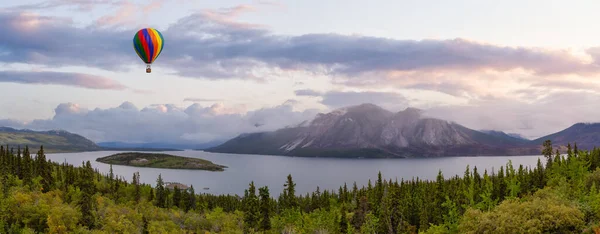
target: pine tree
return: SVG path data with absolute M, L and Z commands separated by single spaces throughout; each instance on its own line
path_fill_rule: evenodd
M 552 144 L 551 140 L 546 140 L 545 142 L 544 140 L 543 146 L 542 155 L 547 158 L 548 161 L 550 161 L 552 160 L 552 156 L 553 152 Z
M 140 184 L 139 180 L 140 180 L 139 172 L 135 172 L 133 175 L 133 185 L 135 186 L 134 195 L 134 200 L 137 202 L 139 202 L 141 198 Z
M 244 204 L 244 220 L 246 232 L 251 229 L 257 231 L 260 218 L 260 212 L 259 201 L 256 195 L 256 191 L 255 187 L 254 182 L 251 182 L 248 189 L 245 191 Z
M 83 169 L 81 178 L 80 187 L 82 191 L 82 196 L 80 202 L 81 213 L 82 213 L 81 223 L 85 226 L 89 227 L 90 229 L 94 228 L 95 224 L 95 218 L 93 212 L 93 202 L 92 197 L 95 193 L 94 178 L 94 172 L 89 161 L 87 161 Z
M 173 203 L 172 204 L 177 207 L 179 207 L 181 200 L 182 196 L 181 191 L 178 187 L 179 186 L 174 186 L 173 201 Z
M 29 148 L 25 146 L 25 149 L 23 153 L 22 168 L 23 178 L 23 183 L 26 185 L 31 185 L 32 181 L 33 173 L 33 160 L 32 160 L 30 155 Z
M 285 203 L 285 208 L 294 208 L 298 207 L 298 203 L 296 199 L 295 192 L 295 188 L 296 184 L 293 181 L 291 174 L 290 173 L 287 177 L 287 181 L 284 185 L 285 189 L 284 195 L 286 196 L 284 197 Z
M 269 190 L 267 186 L 263 186 L 265 187 L 259 188 L 260 202 L 260 213 L 261 217 L 260 224 L 260 230 L 266 231 L 271 229 L 270 213 L 271 209 Z
M 354 227 L 354 228 L 359 229 L 364 224 L 366 215 L 369 211 L 368 202 L 366 197 L 365 196 L 361 196 L 357 207 L 352 218 L 352 223 Z
M 188 206 L 189 204 L 188 210 L 195 210 L 196 208 L 196 196 L 195 191 L 193 187 L 193 185 L 191 185 L 189 189 L 190 194 L 189 201 Z
M 160 207 L 161 208 L 165 208 L 166 202 L 166 193 L 163 180 L 161 175 L 160 173 L 157 180 L 156 191 L 156 206 Z
M 189 197 L 190 195 L 188 189 L 183 189 L 181 192 L 181 199 L 179 202 L 179 207 L 185 211 L 186 212 L 188 212 L 190 208 L 189 201 L 190 203 L 190 199 Z
M 149 193 L 149 197 L 148 201 L 151 202 L 154 200 L 154 195 L 155 197 L 154 190 L 153 188 L 150 188 Z
M 37 166 L 36 169 L 37 175 L 42 177 L 41 183 L 42 185 L 42 190 L 43 192 L 47 192 L 51 190 L 51 186 L 54 180 L 52 177 L 51 166 L 47 161 L 44 153 L 44 149 L 41 145 L 40 149 L 37 154 L 36 158 L 36 162 Z M 91 168 L 91 166 L 90 165 L 92 180 L 93 181 L 94 172 Z
M 348 220 L 347 220 L 345 204 L 343 204 L 341 205 L 340 214 L 341 216 L 339 226 L 340 224 L 340 233 L 348 233 Z

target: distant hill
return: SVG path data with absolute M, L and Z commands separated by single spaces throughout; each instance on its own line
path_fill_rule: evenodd
M 505 139 L 505 140 L 510 142 L 523 144 L 526 143 L 530 142 L 531 141 L 527 139 L 518 134 L 512 133 L 506 133 L 501 131 L 491 130 L 481 130 L 479 131 L 487 134 L 492 135 Z
M 546 140 L 551 140 L 554 145 L 566 145 L 569 143 L 573 144 L 573 142 L 577 142 L 578 149 L 585 149 L 587 150 L 592 149 L 596 146 L 600 145 L 600 123 L 577 123 L 570 127 L 556 133 L 541 137 L 532 141 L 535 144 L 542 144 Z
M 373 104 L 365 104 L 338 109 L 326 114 L 318 114 L 312 121 L 303 123 L 294 127 L 290 127 L 271 132 L 243 134 L 220 145 L 204 150 L 211 152 L 254 154 L 264 154 L 317 157 L 426 157 L 449 156 L 493 155 L 518 155 L 539 154 L 540 146 L 531 144 L 529 140 L 517 138 L 501 132 L 494 131 L 483 132 L 470 129 L 458 124 L 439 119 L 422 117 L 420 109 L 411 108 L 395 113 L 391 112 Z
M 42 144 L 46 153 L 67 152 L 71 152 L 92 151 L 101 150 L 101 147 L 97 145 L 92 141 L 82 136 L 61 130 L 42 131 L 24 130 L 20 130 L 7 127 L 0 127 L 0 145 L 17 148 L 19 146 L 23 148 L 27 145 L 32 153 L 36 152 Z

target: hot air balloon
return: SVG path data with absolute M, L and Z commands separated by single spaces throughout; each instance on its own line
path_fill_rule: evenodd
M 146 72 L 151 74 L 151 65 L 161 53 L 163 49 L 164 45 L 164 39 L 161 33 L 157 30 L 153 28 L 143 28 L 138 31 L 135 35 L 133 39 L 133 46 L 137 54 L 147 65 Z

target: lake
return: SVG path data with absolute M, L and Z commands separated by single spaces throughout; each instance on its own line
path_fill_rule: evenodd
M 479 173 L 483 175 L 484 169 L 497 171 L 499 167 L 505 165 L 510 159 L 516 169 L 520 165 L 534 167 L 540 157 L 544 163 L 543 156 L 505 156 L 483 157 L 456 157 L 413 159 L 352 159 L 330 158 L 310 158 L 279 156 L 226 154 L 187 150 L 183 151 L 162 152 L 174 155 L 206 159 L 218 164 L 229 166 L 222 172 L 216 172 L 196 170 L 162 169 L 133 167 L 113 165 L 113 173 L 131 181 L 134 172 L 139 171 L 142 183 L 155 185 L 160 173 L 166 182 L 177 182 L 194 186 L 196 193 L 227 194 L 237 194 L 242 196 L 252 180 L 257 187 L 268 186 L 272 196 L 277 196 L 283 190 L 287 175 L 291 174 L 296 185 L 296 194 L 304 194 L 312 192 L 319 186 L 322 192 L 325 189 L 336 190 L 346 182 L 349 190 L 355 181 L 360 189 L 362 185 L 367 186 L 369 178 L 374 183 L 380 170 L 383 178 L 395 180 L 417 178 L 435 180 L 440 169 L 446 178 L 456 175 L 462 176 L 467 166 L 478 168 Z M 120 152 L 112 151 L 99 151 L 93 152 L 47 154 L 48 159 L 60 163 L 65 161 L 78 167 L 84 162 L 89 160 L 93 168 L 97 168 L 101 173 L 109 173 L 109 165 L 94 161 L 99 157 L 111 155 Z M 210 190 L 203 190 L 206 186 Z

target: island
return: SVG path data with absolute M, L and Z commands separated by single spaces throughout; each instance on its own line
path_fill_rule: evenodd
M 97 158 L 96 161 L 108 164 L 141 167 L 159 168 L 178 169 L 193 169 L 213 171 L 223 171 L 228 166 L 219 165 L 207 160 L 196 158 L 185 157 L 172 155 L 161 153 L 152 153 L 130 152 L 125 152 L 123 153 L 119 153 L 104 157 Z

